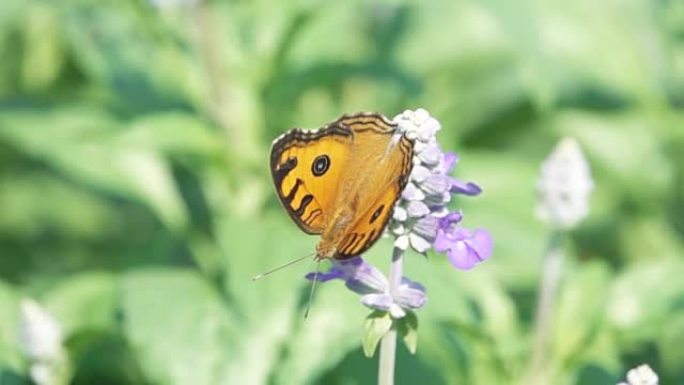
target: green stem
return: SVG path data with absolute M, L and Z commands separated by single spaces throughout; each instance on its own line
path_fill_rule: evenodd
M 552 321 L 555 310 L 558 289 L 562 276 L 563 260 L 562 245 L 563 231 L 554 231 L 550 237 L 544 261 L 539 291 L 539 296 L 535 315 L 534 334 L 534 342 L 532 354 L 526 382 L 530 384 L 544 384 L 548 383 L 548 364 L 547 359 L 549 356 L 550 343 L 552 330 Z
M 392 327 L 383 337 L 381 341 L 380 350 L 378 380 L 378 385 L 394 385 L 394 378 L 396 354 L 397 334 L 396 328 L 394 322 Z M 389 276 L 389 291 L 393 297 L 400 286 L 403 275 L 403 249 L 394 248 L 393 253 Z
M 396 350 L 397 333 L 394 326 L 382 337 L 380 348 L 380 356 L 378 378 L 378 385 L 394 385 L 394 373 Z

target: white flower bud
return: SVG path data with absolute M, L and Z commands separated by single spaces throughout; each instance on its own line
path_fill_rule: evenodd
M 27 358 L 32 361 L 50 362 L 59 359 L 62 353 L 62 333 L 61 328 L 57 321 L 44 309 L 36 302 L 30 299 L 24 299 L 21 303 L 20 342 L 23 351 Z
M 644 364 L 630 370 L 627 374 L 627 382 L 622 382 L 617 385 L 658 385 L 659 381 L 658 376 L 648 365 Z
M 561 140 L 541 166 L 541 174 L 537 185 L 538 197 L 537 215 L 543 220 L 555 227 L 568 229 L 573 227 L 588 215 L 589 208 L 589 196 L 594 187 L 589 166 L 578 143 L 574 139 L 566 138 Z

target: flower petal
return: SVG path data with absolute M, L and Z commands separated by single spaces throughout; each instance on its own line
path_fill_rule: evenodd
M 394 234 L 398 236 L 403 234 L 406 232 L 406 228 L 404 226 L 401 222 L 397 222 L 392 224 L 391 225 L 390 231 Z
M 413 232 L 417 235 L 429 242 L 433 242 L 436 236 L 439 226 L 441 219 L 435 216 L 434 214 L 430 214 L 418 220 L 415 224 L 413 228 Z
M 419 187 L 429 195 L 436 195 L 443 196 L 445 192 L 449 192 L 452 186 L 453 179 L 447 175 L 439 174 L 433 174 L 425 180 Z
M 412 170 L 410 176 L 411 179 L 417 183 L 420 183 L 427 179 L 432 173 L 429 169 L 421 165 L 415 165 Z
M 452 241 L 445 250 L 447 253 L 447 257 L 453 266 L 460 269 L 467 270 L 471 269 L 477 264 L 487 259 L 491 255 L 493 244 L 490 234 L 486 231 L 482 229 L 478 229 L 470 237 L 464 237 L 460 234 L 453 237 Z M 443 242 L 440 246 L 444 246 Z
M 477 253 L 478 259 L 481 261 L 488 259 L 491 255 L 493 251 L 493 240 L 490 233 L 484 229 L 477 229 L 472 236 L 470 241 L 470 245 Z
M 465 242 L 456 242 L 447 252 L 447 257 L 452 265 L 457 268 L 464 270 L 468 270 L 474 267 L 478 259 L 477 258 L 468 247 Z
M 305 278 L 309 280 L 314 280 L 314 276 L 318 282 L 326 282 L 335 279 L 345 279 L 345 273 L 342 271 L 333 267 L 327 272 L 320 272 L 316 273 L 314 272 L 310 272 L 305 275 Z
M 361 300 L 362 304 L 370 308 L 386 311 L 389 310 L 390 306 L 394 303 L 392 298 L 389 294 L 385 293 L 373 293 L 371 294 L 367 294 L 362 296 Z
M 393 215 L 393 219 L 397 221 L 404 221 L 408 218 L 408 214 L 406 210 L 402 207 L 398 205 L 397 204 L 394 208 Z
M 415 218 L 424 216 L 430 213 L 429 207 L 424 203 L 420 201 L 411 201 L 408 205 L 407 210 L 409 216 Z
M 417 125 L 422 125 L 430 116 L 428 112 L 423 108 L 417 108 L 413 113 L 413 119 L 412 119 L 415 123 Z
M 442 160 L 438 168 L 441 173 L 446 174 L 450 174 L 453 169 L 458 162 L 459 156 L 453 152 L 449 151 L 443 154 Z
M 389 308 L 389 312 L 392 318 L 396 319 L 400 319 L 406 316 L 406 312 L 397 304 L 396 303 L 392 303 Z
M 404 277 L 395 295 L 395 301 L 402 307 L 408 309 L 417 309 L 422 307 L 427 301 L 427 297 L 425 288 L 420 283 L 412 281 Z
M 360 294 L 377 293 L 386 291 L 388 287 L 388 282 L 382 272 L 372 265 L 366 262 L 359 256 L 343 261 L 333 260 L 333 265 L 328 272 L 321 272 L 315 273 L 311 272 L 306 275 L 306 279 L 313 280 L 315 276 L 319 282 L 325 282 L 334 279 L 339 279 L 344 280 L 347 287 L 351 290 Z
M 425 164 L 431 166 L 437 165 L 441 159 L 443 155 L 443 153 L 435 141 L 429 143 L 421 152 L 417 153 L 417 157 Z
M 405 187 L 402 193 L 402 198 L 409 201 L 417 201 L 425 199 L 425 193 L 420 189 L 413 183 L 409 182 Z
M 455 194 L 461 194 L 471 196 L 479 195 L 483 191 L 476 183 L 470 182 L 465 183 L 458 180 L 452 178 L 452 182 L 451 186 L 450 191 Z
M 409 244 L 409 239 L 407 235 L 401 235 L 395 240 L 394 245 L 395 247 L 405 251 L 408 248 Z
M 441 129 L 441 125 L 435 118 L 428 116 L 428 118 L 423 121 L 420 127 L 418 134 L 418 138 L 422 141 L 428 141 L 435 137 L 436 133 Z
M 431 248 L 431 243 L 419 236 L 414 233 L 410 233 L 409 236 L 410 243 L 413 249 L 420 253 L 424 253 Z
M 346 286 L 351 290 L 360 294 L 364 294 L 374 292 L 383 292 L 387 290 L 389 286 L 388 282 L 383 273 L 374 266 L 365 262 L 356 269 L 354 269 L 352 274 L 346 279 Z
M 459 211 L 455 212 L 452 212 L 441 218 L 440 217 L 439 223 L 439 227 L 444 230 L 446 230 L 450 228 L 453 224 L 458 224 L 462 219 L 462 213 Z

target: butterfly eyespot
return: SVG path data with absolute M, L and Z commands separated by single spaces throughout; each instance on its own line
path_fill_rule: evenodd
M 382 205 L 378 207 L 372 215 L 370 219 L 370 224 L 374 223 L 377 219 L 382 213 L 385 206 L 383 205 Z
M 320 155 L 316 157 L 312 165 L 311 169 L 314 176 L 321 176 L 326 173 L 329 168 L 330 164 L 330 158 L 326 155 Z

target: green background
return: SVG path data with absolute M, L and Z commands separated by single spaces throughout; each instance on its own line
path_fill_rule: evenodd
M 629 368 L 646 361 L 660 374 L 663 384 L 684 384 L 684 4 L 679 0 L 578 0 L 290 1 L 94 0 L 1 0 L 0 7 L 0 384 L 26 384 L 28 367 L 18 346 L 19 301 L 26 296 L 38 299 L 62 324 L 73 369 L 73 384 L 369 384 L 375 381 L 377 360 L 364 358 L 360 347 L 362 323 L 369 311 L 339 282 L 319 285 L 309 320 L 302 320 L 308 286 L 302 275 L 312 267 L 307 262 L 252 284 L 254 274 L 312 251 L 317 240 L 300 232 L 278 205 L 271 184 L 267 163 L 270 141 L 290 127 L 315 128 L 347 112 L 378 111 L 391 117 L 407 108 L 424 107 L 441 122 L 440 144 L 462 156 L 455 175 L 479 183 L 485 191 L 479 198 L 459 198 L 454 207 L 463 207 L 466 227 L 488 227 L 497 243 L 492 258 L 468 273 L 451 268 L 443 255 L 408 255 L 406 275 L 426 285 L 430 301 L 420 312 L 418 352 L 414 357 L 399 345 L 397 384 L 522 384 L 530 356 L 534 307 L 549 228 L 534 217 L 535 186 L 540 164 L 561 136 L 575 136 L 586 152 L 595 181 L 590 215 L 570 236 L 555 315 L 549 361 L 553 384 L 615 384 Z M 386 270 L 392 243 L 384 239 L 365 256 Z

